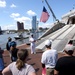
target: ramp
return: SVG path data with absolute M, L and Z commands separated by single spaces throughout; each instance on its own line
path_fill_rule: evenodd
M 54 34 L 52 35 L 50 34 L 49 37 L 46 38 L 45 36 L 45 38 L 44 41 L 43 41 L 38 46 L 35 47 L 39 49 L 42 49 L 42 50 L 45 49 L 45 45 L 44 45 L 45 40 L 50 39 L 53 40 L 53 43 L 52 46 L 54 48 L 59 51 L 63 50 L 64 47 L 70 38 L 71 39 L 74 36 L 75 33 L 74 31 L 75 30 L 75 25 L 72 26 L 72 25 L 67 25 L 62 28 L 56 31 L 56 32 L 54 32 Z M 50 35 L 51 35 L 51 36 Z M 41 41 L 41 40 L 40 40 Z

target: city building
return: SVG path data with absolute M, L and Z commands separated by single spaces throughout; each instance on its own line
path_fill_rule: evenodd
M 37 28 L 36 24 L 37 26 L 36 22 L 37 22 L 36 16 L 32 16 L 32 32 L 33 34 L 36 30 Z
M 0 27 L 0 32 L 1 30 L 1 25 Z
M 18 30 L 24 30 L 24 23 L 17 22 L 17 26 Z
M 0 34 L 2 34 L 2 30 L 0 25 Z
M 38 23 L 37 18 L 36 16 L 32 16 L 32 32 L 34 35 L 36 39 L 38 36 L 38 32 L 37 34 L 38 30 L 38 25 L 39 21 Z

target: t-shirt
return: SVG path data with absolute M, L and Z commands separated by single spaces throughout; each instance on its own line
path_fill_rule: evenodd
M 18 70 L 16 67 L 16 62 L 11 63 L 8 67 L 9 69 L 12 73 L 12 75 L 28 75 L 32 72 L 35 72 L 34 68 L 30 65 L 26 64 L 24 65 L 26 66 L 21 69 L 23 70 Z
M 17 48 L 13 48 L 15 49 L 11 50 L 11 56 L 18 58 L 17 57 L 17 53 L 19 49 Z
M 35 39 L 31 37 L 29 40 L 31 44 L 31 45 L 35 45 Z
M 41 63 L 45 64 L 46 68 L 54 68 L 57 61 L 58 55 L 57 56 L 57 51 L 53 49 L 49 50 L 46 50 L 42 55 Z
M 56 64 L 55 69 L 55 70 L 59 71 L 59 75 L 75 75 L 75 56 L 65 56 L 60 58 L 59 58 Z

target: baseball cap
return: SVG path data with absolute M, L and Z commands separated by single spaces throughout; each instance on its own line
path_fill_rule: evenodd
M 67 51 L 72 50 L 72 52 L 75 48 L 75 46 L 68 44 L 67 44 L 64 49 L 65 50 Z
M 45 42 L 45 46 L 46 45 L 48 46 L 52 44 L 52 40 L 46 40 Z

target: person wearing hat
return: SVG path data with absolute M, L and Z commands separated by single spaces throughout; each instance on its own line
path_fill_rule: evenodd
M 11 45 L 10 45 L 12 41 L 12 38 L 10 37 L 8 37 L 8 40 L 6 44 L 6 50 L 9 51 L 10 59 L 11 57 L 11 52 L 10 51 Z M 10 60 L 10 62 L 11 62 L 11 61 Z
M 17 45 L 15 41 L 12 41 L 10 44 L 11 47 L 10 48 L 11 58 L 12 62 L 16 61 L 17 59 L 17 53 L 19 49 L 15 47 L 17 46 Z
M 67 44 L 64 49 L 64 56 L 58 59 L 58 60 L 55 67 L 54 74 L 55 75 L 75 75 L 75 56 L 73 56 L 74 51 L 75 47 L 75 46 L 68 44 Z
M 42 65 L 42 69 L 45 68 L 46 68 L 46 75 L 54 75 L 54 70 L 58 57 L 58 55 L 57 50 L 51 48 L 52 44 L 52 40 L 46 40 L 45 42 L 46 50 L 42 55 L 41 61 Z

